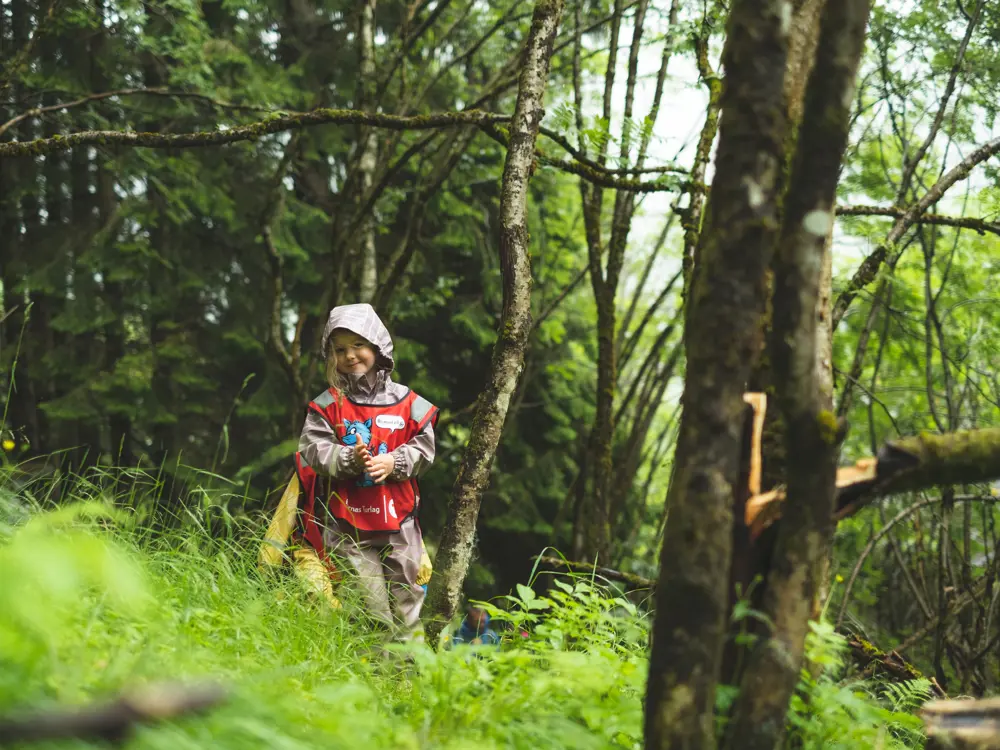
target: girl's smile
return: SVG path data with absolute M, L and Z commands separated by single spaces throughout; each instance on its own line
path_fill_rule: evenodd
M 351 332 L 340 331 L 333 334 L 332 343 L 336 358 L 337 371 L 343 374 L 364 374 L 370 371 L 375 363 L 375 351 L 371 344 L 363 338 Z

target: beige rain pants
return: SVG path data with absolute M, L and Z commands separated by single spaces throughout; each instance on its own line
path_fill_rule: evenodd
M 324 543 L 328 553 L 348 561 L 356 574 L 370 614 L 390 627 L 397 640 L 423 639 L 420 615 L 425 595 L 423 588 L 416 583 L 423 549 L 421 531 L 415 519 L 411 517 L 402 524 L 399 533 L 359 531 L 343 521 L 324 530 Z

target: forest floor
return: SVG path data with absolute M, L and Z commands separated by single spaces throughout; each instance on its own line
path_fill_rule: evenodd
M 137 726 L 126 742 L 128 748 L 509 748 L 641 748 L 642 700 L 646 675 L 647 617 L 631 603 L 578 578 L 563 577 L 543 598 L 524 586 L 502 602 L 514 624 L 532 634 L 496 649 L 465 647 L 435 653 L 423 645 L 385 653 L 381 635 L 370 627 L 346 590 L 344 608 L 335 610 L 308 595 L 293 577 L 259 573 L 248 526 L 210 535 L 194 520 L 182 530 L 154 536 L 142 530 L 134 513 L 115 508 L 115 503 L 90 499 L 42 512 L 0 482 L 0 718 L 63 709 L 111 698 L 145 684 L 175 680 L 222 685 L 229 695 L 221 704 L 204 713 Z M 790 718 L 796 747 L 921 747 L 920 721 L 909 712 L 920 695 L 920 685 L 901 695 L 888 693 L 880 686 L 835 679 L 843 665 L 844 639 L 819 627 L 809 652 L 829 675 L 804 682 Z M 24 744 L 33 748 L 91 747 L 82 740 Z

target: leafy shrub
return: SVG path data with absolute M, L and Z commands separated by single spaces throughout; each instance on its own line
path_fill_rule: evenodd
M 848 645 L 846 639 L 835 631 L 829 622 L 812 623 L 806 645 L 807 666 L 802 671 L 797 693 L 793 698 L 789 712 L 790 746 L 806 750 L 836 748 L 850 749 L 863 747 L 896 750 L 923 747 L 923 722 L 911 712 L 931 697 L 931 683 L 925 679 L 883 684 L 876 681 L 840 681 L 846 670 Z M 810 665 L 818 669 L 819 675 L 813 676 Z

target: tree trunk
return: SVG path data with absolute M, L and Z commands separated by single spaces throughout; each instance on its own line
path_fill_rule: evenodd
M 516 388 L 524 362 L 524 353 L 531 327 L 531 270 L 529 257 L 526 201 L 538 130 L 544 113 L 543 104 L 553 46 L 563 8 L 563 0 L 536 0 L 519 83 L 518 95 L 510 130 L 510 141 L 503 173 L 500 206 L 501 224 L 499 241 L 503 281 L 502 329 L 494 349 L 490 380 L 480 398 L 472 429 L 452 496 L 437 558 L 437 571 L 431 582 L 426 618 L 429 641 L 436 646 L 441 632 L 457 611 L 473 548 L 478 514 L 511 398 Z
M 374 41 L 376 0 L 361 0 L 359 35 L 359 72 L 357 108 L 367 111 L 372 105 L 375 79 Z M 373 210 L 362 218 L 360 246 L 361 262 L 358 297 L 360 302 L 372 302 L 378 287 L 378 273 Z M 369 194 L 372 187 L 377 158 L 377 132 L 373 127 L 362 128 L 359 140 L 360 151 L 358 197 L 359 202 Z
M 151 460 L 157 470 L 162 470 L 176 447 L 178 413 L 182 408 L 182 400 L 178 399 L 173 375 L 175 360 L 165 355 L 171 335 L 178 329 L 177 318 L 186 312 L 186 300 L 177 299 L 179 285 L 175 276 L 178 257 L 175 248 L 177 244 L 176 227 L 170 218 L 166 196 L 155 178 L 169 180 L 169 174 L 157 174 L 155 168 L 151 168 L 146 179 L 146 195 L 153 220 L 149 233 L 149 241 L 152 252 L 148 267 L 149 308 L 148 312 L 149 342 L 152 358 L 151 395 L 155 414 L 151 420 Z M 161 62 L 150 53 L 143 61 L 143 77 L 147 88 L 163 86 L 166 82 L 160 68 Z M 164 33 L 170 15 L 162 17 L 150 10 L 147 14 L 150 31 L 154 33 Z M 157 133 L 164 126 L 154 114 L 144 121 L 145 129 Z M 168 492 L 161 500 L 167 508 L 166 516 L 173 510 L 173 499 Z
M 125 284 L 115 280 L 115 269 L 111 251 L 117 232 L 113 232 L 107 241 L 111 248 L 101 248 L 100 256 L 105 259 L 102 271 L 104 299 L 114 316 L 104 327 L 105 346 L 102 368 L 105 372 L 112 373 L 126 354 L 125 307 L 126 291 Z M 113 462 L 117 465 L 129 467 L 135 464 L 135 458 L 132 448 L 132 420 L 129 409 L 119 404 L 108 413 L 109 445 Z M 99 151 L 96 158 L 96 197 L 98 226 L 105 227 L 113 220 L 117 205 L 114 175 L 105 163 L 108 157 Z M 95 91 L 109 90 L 111 86 L 102 63 L 108 54 L 108 36 L 104 29 L 91 39 L 91 79 Z M 102 13 L 106 11 L 106 7 L 102 2 L 98 7 Z
M 13 401 L 7 415 L 13 428 L 23 431 L 33 454 L 47 453 L 48 439 L 44 416 L 39 408 L 41 365 L 44 353 L 41 340 L 36 339 L 38 310 L 33 307 L 39 295 L 32 291 L 30 279 L 26 276 L 8 278 L 8 264 L 14 271 L 14 263 L 4 263 L 5 300 L 17 287 L 20 309 L 6 323 L 10 336 L 8 343 L 18 347 Z M 39 180 L 39 158 L 29 157 L 18 162 L 16 177 L 21 190 L 19 206 L 12 205 L 12 209 L 19 209 L 19 244 L 22 254 L 39 243 L 41 220 L 38 196 L 41 191 Z M 13 48 L 18 51 L 28 44 L 32 33 L 30 4 L 24 0 L 14 0 L 11 6 Z M 17 127 L 17 140 L 30 140 L 38 135 L 36 120 L 30 117 Z M 16 99 L 25 92 L 19 85 L 13 89 Z M 13 160 L 1 160 L 6 171 L 13 164 Z M 5 191 L 4 199 L 11 200 Z
M 711 201 L 692 279 L 687 328 L 687 371 L 698 375 L 686 379 L 674 477 L 668 495 L 669 516 L 663 542 L 646 702 L 645 733 L 647 749 L 706 750 L 715 746 L 713 707 L 723 645 L 727 630 L 728 581 L 731 549 L 733 491 L 739 475 L 745 386 L 756 356 L 765 294 L 765 274 L 772 254 L 779 173 L 783 166 L 787 120 L 782 96 L 788 43 L 787 4 L 778 0 L 740 0 L 733 4 L 724 56 L 727 78 L 721 102 L 722 118 Z
M 44 211 L 36 242 L 24 245 L 44 258 L 45 268 L 37 288 L 32 297 L 34 303 L 27 332 L 37 355 L 32 364 L 37 367 L 35 381 L 40 405 L 54 401 L 68 390 L 51 363 L 58 356 L 66 356 L 61 347 L 63 336 L 53 328 L 52 322 L 63 310 L 68 282 L 66 276 L 54 270 L 68 266 L 66 251 L 68 213 L 67 166 L 66 154 L 48 154 L 42 161 L 42 204 Z M 46 416 L 41 420 L 51 449 L 67 448 L 73 445 L 72 425 L 59 419 L 51 419 Z M 40 69 L 50 74 L 55 72 L 57 43 L 50 37 L 43 36 L 38 43 Z M 49 137 L 59 133 L 59 125 L 55 118 L 41 119 L 42 136 Z M 57 102 L 54 94 L 44 94 L 41 101 L 45 106 Z
M 867 26 L 869 0 L 828 2 L 821 23 L 819 46 L 805 99 L 805 110 L 797 145 L 775 265 L 774 317 L 771 347 L 779 404 L 786 425 L 787 493 L 791 501 L 778 531 L 777 544 L 762 609 L 773 624 L 773 632 L 753 652 L 745 673 L 730 730 L 730 747 L 752 750 L 774 749 L 783 735 L 788 704 L 797 682 L 819 571 L 832 537 L 838 443 L 836 421 L 828 406 L 831 391 L 825 390 L 816 366 L 817 336 L 816 311 L 820 298 L 828 232 L 833 222 L 836 187 L 848 136 L 855 81 Z
M 604 250 L 601 239 L 603 193 L 602 188 L 581 183 L 591 280 L 597 309 L 597 341 L 598 345 L 596 409 L 584 471 L 592 472 L 591 502 L 581 505 L 582 545 L 573 553 L 610 563 L 613 556 L 613 509 L 617 500 L 627 491 L 628 485 L 618 482 L 614 494 L 610 488 L 615 477 L 613 461 L 614 438 L 618 424 L 613 413 L 620 376 L 618 320 L 616 299 L 634 211 L 635 193 L 616 190 L 604 270 L 600 267 Z M 627 162 L 630 144 L 639 55 L 648 0 L 639 0 L 636 9 L 628 66 L 620 159 Z M 652 103 L 646 121 L 650 125 L 640 139 L 635 161 L 636 168 L 641 169 L 645 162 L 653 125 L 657 120 L 667 71 L 674 47 L 673 39 L 667 38 L 662 56 Z M 610 121 L 616 66 L 617 42 L 625 4 L 616 0 L 608 63 L 605 76 L 603 110 L 605 123 Z M 675 27 L 679 6 L 673 2 L 669 17 L 671 28 Z M 605 142 L 600 146 L 596 161 L 603 166 L 607 155 Z M 578 123 L 582 121 L 582 112 L 578 112 Z
M 590 435 L 591 446 L 590 465 L 584 468 L 593 470 L 592 496 L 593 502 L 583 511 L 584 535 L 582 555 L 589 560 L 597 559 L 602 562 L 610 564 L 611 554 L 611 508 L 609 486 L 613 471 L 613 442 L 615 427 L 612 417 L 618 376 L 617 353 L 615 346 L 616 313 L 615 304 L 615 289 L 611 288 L 608 281 L 603 281 L 595 292 L 597 304 L 598 348 L 597 373 L 597 401 L 594 421 Z
M 819 22 L 826 0 L 793 0 L 791 8 L 788 49 L 783 88 L 784 106 L 789 125 L 783 149 L 783 166 L 778 178 L 778 215 L 781 215 L 801 118 L 806 87 L 814 63 L 819 34 Z M 734 540 L 742 540 L 734 550 L 731 586 L 748 593 L 750 607 L 759 609 L 766 590 L 766 581 L 777 535 L 774 530 L 757 539 L 750 540 L 742 523 L 744 510 L 742 502 L 734 505 L 735 523 L 732 533 Z M 786 428 L 782 410 L 775 407 L 768 412 L 761 441 L 761 483 L 763 490 L 785 484 L 786 450 Z M 771 334 L 773 307 L 773 269 L 768 269 L 765 313 L 756 342 L 762 352 L 749 378 L 748 391 L 763 393 L 777 405 L 776 379 L 769 349 L 766 344 Z M 731 670 L 740 660 L 729 659 L 721 676 L 725 684 L 737 684 L 740 677 Z M 824 382 L 832 379 L 832 359 L 817 351 L 817 362 L 828 362 L 821 378 Z M 827 300 L 831 295 L 832 267 L 830 281 L 821 286 L 820 297 Z M 752 621 L 744 624 L 752 635 L 758 632 L 762 623 Z M 825 352 L 832 348 L 832 327 L 827 347 L 821 347 Z M 759 585 L 750 585 L 758 577 L 764 582 Z M 824 314 L 817 308 L 817 318 Z M 727 648 L 732 652 L 734 643 Z M 773 240 L 777 243 L 777 231 Z
M 34 402 L 29 403 L 24 392 L 28 383 L 21 370 L 13 370 L 13 364 L 17 360 L 22 328 L 25 323 L 25 303 L 22 285 L 26 269 L 22 261 L 20 200 L 16 189 L 23 176 L 23 169 L 32 167 L 28 160 L 0 160 L 0 237 L 4 238 L 4 261 L 0 266 L 3 302 L 0 308 L 0 370 L 3 374 L 4 399 L 11 398 L 3 404 L 5 420 L 0 426 L 0 430 L 12 429 L 19 435 L 33 418 Z M 21 48 L 27 36 L 24 6 L 19 0 L 14 0 L 9 11 L 13 14 L 11 23 L 0 29 L 0 44 L 4 53 L 0 59 L 0 68 Z M 18 113 L 13 105 L 0 107 L 0 121 L 5 122 Z M 13 88 L 13 100 L 18 101 L 22 92 L 19 86 Z M 7 131 L 1 139 L 7 141 L 14 137 L 15 133 Z M 10 391 L 10 377 L 18 388 Z M 17 441 L 23 448 L 23 437 Z M 5 432 L 2 437 L 10 436 Z
M 788 173 L 795 148 L 798 126 L 801 119 L 806 87 L 814 61 L 819 34 L 819 19 L 827 0 L 794 0 L 789 36 L 789 50 L 783 89 L 785 106 L 789 127 L 784 149 L 785 164 L 779 177 L 779 217 L 781 213 L 781 201 L 786 192 L 788 181 Z M 780 410 L 773 410 L 764 431 L 762 446 L 762 488 L 766 490 L 785 482 L 785 427 L 783 415 Z M 764 323 L 758 340 L 763 349 L 762 355 L 750 378 L 748 390 L 765 393 L 771 400 L 776 397 L 775 376 L 766 343 L 770 335 L 773 288 L 768 293 L 768 305 Z M 769 287 L 773 281 L 769 275 Z

